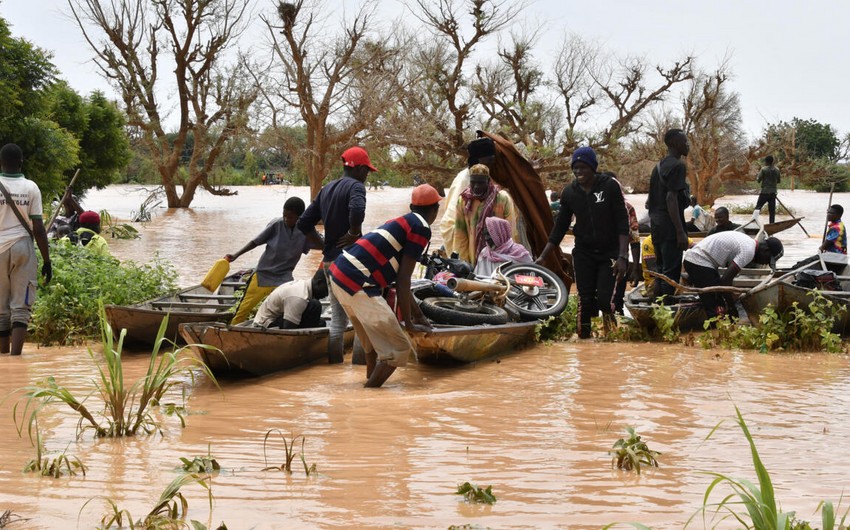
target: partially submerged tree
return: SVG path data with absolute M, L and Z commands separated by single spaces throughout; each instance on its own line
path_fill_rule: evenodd
M 373 14 L 377 4 L 370 0 L 359 9 L 351 20 L 343 21 L 341 31 L 337 33 L 328 32 L 320 6 L 308 0 L 298 0 L 294 2 L 278 2 L 276 18 L 261 17 L 266 25 L 272 46 L 273 57 L 268 69 L 269 76 L 257 77 L 263 93 L 263 101 L 272 119 L 264 126 L 283 132 L 279 136 L 283 147 L 306 169 L 313 197 L 317 194 L 331 169 L 339 166 L 339 156 L 349 145 L 366 142 L 366 131 L 373 127 L 384 112 L 394 107 L 400 94 L 397 81 L 402 67 L 399 50 L 404 44 L 397 34 L 379 35 L 374 32 Z M 289 132 L 297 125 L 303 125 L 306 135 L 303 146 L 296 146 L 286 142 L 294 138 Z M 297 109 L 297 115 L 290 110 Z
M 130 125 L 140 130 L 140 137 L 160 175 L 169 207 L 189 207 L 199 186 L 217 195 L 231 194 L 229 190 L 216 188 L 209 182 L 209 176 L 225 143 L 247 126 L 247 110 L 257 95 L 257 89 L 246 75 L 244 62 L 235 57 L 232 48 L 246 27 L 249 0 L 68 0 L 72 13 L 95 55 L 95 62 L 101 71 L 119 91 Z M 169 89 L 175 92 L 177 131 L 171 139 L 166 125 L 171 110 L 161 96 Z M 193 139 L 192 156 L 182 167 L 181 157 L 190 135 Z

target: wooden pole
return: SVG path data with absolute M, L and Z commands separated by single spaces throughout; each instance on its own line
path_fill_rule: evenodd
M 832 205 L 832 201 L 835 184 L 833 181 L 831 184 L 828 204 L 828 208 Z M 829 222 L 827 218 L 825 221 L 823 232 L 822 241 L 822 245 L 824 242 L 827 234 L 828 224 Z
M 52 226 L 58 214 L 61 209 L 64 202 L 72 192 L 72 188 L 80 172 L 80 168 L 78 168 L 72 178 L 69 184 L 59 202 L 57 207 L 48 223 L 44 232 L 48 232 Z
M 811 237 L 807 230 L 805 228 L 800 221 L 800 219 L 796 218 L 792 212 L 782 203 L 777 194 L 776 199 L 776 200 L 794 220 L 797 220 L 799 225 L 806 235 L 807 237 Z
M 653 271 L 647 271 L 650 276 L 669 284 L 682 292 L 703 293 L 722 293 L 745 294 L 751 290 L 750 288 L 731 286 L 720 285 L 700 288 L 698 287 L 685 286 L 660 273 Z

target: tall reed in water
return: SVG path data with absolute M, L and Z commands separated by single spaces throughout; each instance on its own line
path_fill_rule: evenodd
M 103 352 L 100 356 L 89 348 L 88 353 L 97 366 L 98 376 L 92 381 L 103 405 L 92 412 L 86 404 L 66 388 L 58 384 L 52 376 L 33 386 L 25 388 L 27 398 L 18 430 L 20 434 L 27 416 L 31 434 L 35 415 L 43 406 L 54 401 L 64 402 L 82 416 L 78 427 L 81 431 L 89 428 L 93 429 L 98 437 L 119 437 L 160 431 L 160 422 L 154 415 L 154 408 L 158 406 L 166 392 L 179 382 L 178 376 L 187 375 L 194 382 L 194 369 L 199 369 L 217 385 L 215 378 L 206 366 L 199 360 L 181 355 L 182 349 L 159 353 L 164 344 L 172 345 L 164 336 L 168 321 L 168 315 L 163 320 L 155 340 L 146 374 L 131 385 L 125 384 L 122 350 L 126 330 L 122 330 L 117 345 L 113 341 L 112 327 L 107 323 L 102 304 L 99 309 Z M 17 404 L 14 412 L 17 422 Z M 171 406 L 168 410 L 180 410 Z

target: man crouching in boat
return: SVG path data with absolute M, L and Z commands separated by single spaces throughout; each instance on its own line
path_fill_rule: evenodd
M 292 329 L 326 327 L 321 317 L 322 305 L 319 300 L 328 296 L 328 286 L 326 277 L 323 270 L 319 269 L 310 280 L 295 280 L 279 286 L 264 300 L 258 310 L 253 322 L 255 326 L 266 328 Z
M 413 189 L 409 213 L 391 220 L 359 239 L 339 256 L 329 268 L 332 281 L 331 289 L 350 320 L 366 354 L 367 366 L 367 387 L 380 387 L 398 366 L 405 366 L 413 348 L 408 336 L 401 327 L 395 312 L 381 295 L 382 290 L 396 282 L 396 296 L 407 332 L 431 332 L 430 323 L 413 300 L 410 290 L 411 275 L 431 237 L 430 225 L 436 220 L 441 197 L 431 185 L 423 184 Z
M 735 277 L 751 261 L 760 264 L 768 264 L 774 262 L 783 254 L 783 245 L 776 237 L 770 237 L 760 243 L 741 232 L 731 231 L 718 233 L 705 238 L 685 253 L 684 267 L 688 274 L 690 284 L 701 288 L 722 285 L 731 286 Z M 727 313 L 727 308 L 734 309 L 734 301 L 728 293 L 724 295 L 719 293 L 700 293 L 700 299 L 708 318 Z M 723 266 L 727 270 L 721 278 L 719 270 Z

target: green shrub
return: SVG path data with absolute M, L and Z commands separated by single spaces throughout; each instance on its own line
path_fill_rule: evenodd
M 816 290 L 810 292 L 812 300 L 807 307 L 801 307 L 795 302 L 790 310 L 780 312 L 769 305 L 759 316 L 759 323 L 757 327 L 741 325 L 727 316 L 715 317 L 706 321 L 705 326 L 707 331 L 712 325 L 716 328 L 705 332 L 699 339 L 702 346 L 708 348 L 719 346 L 725 348 L 754 349 L 764 352 L 781 350 L 800 351 L 825 351 L 835 353 L 842 351 L 843 347 L 841 337 L 831 331 L 835 319 L 843 310 Z
M 58 243 L 51 245 L 51 261 L 53 265 L 53 281 L 48 285 L 39 285 L 30 331 L 32 340 L 45 344 L 55 343 L 69 344 L 100 336 L 97 301 L 102 300 L 103 304 L 125 305 L 140 302 L 176 288 L 176 272 L 171 264 L 155 256 L 148 264 L 140 265 L 130 261 L 120 263 L 112 258 L 95 256 L 85 248 Z
M 549 317 L 543 320 L 535 326 L 534 336 L 536 342 L 551 342 L 569 339 L 577 330 L 577 314 L 578 306 L 577 297 L 570 296 L 566 307 L 560 315 Z
M 661 455 L 660 452 L 649 449 L 647 444 L 641 440 L 641 436 L 636 434 L 635 430 L 631 427 L 627 427 L 628 438 L 621 438 L 614 443 L 613 447 L 609 452 L 612 456 L 612 468 L 615 464 L 617 468 L 625 470 L 633 470 L 639 475 L 641 471 L 641 465 L 653 467 L 658 467 L 658 462 L 657 457 Z

